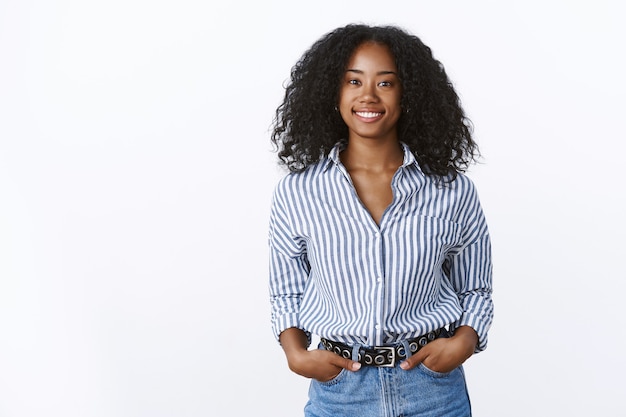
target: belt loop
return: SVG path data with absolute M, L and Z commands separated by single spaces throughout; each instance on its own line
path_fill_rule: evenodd
M 409 344 L 408 340 L 404 339 L 401 343 L 404 349 L 405 353 L 405 359 L 407 359 L 412 356 L 412 353 Z
M 361 347 L 361 344 L 357 343 L 355 343 L 352 348 L 352 360 L 355 361 L 359 362 L 360 360 L 359 356 L 360 356 L 359 352 Z

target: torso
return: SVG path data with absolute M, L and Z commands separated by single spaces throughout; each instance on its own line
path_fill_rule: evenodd
M 391 181 L 396 171 L 390 169 L 382 172 L 376 172 L 364 169 L 353 169 L 349 171 L 353 184 L 362 203 L 368 211 L 377 225 L 380 225 L 383 213 L 393 200 L 393 195 L 391 185 Z
M 361 202 L 368 211 L 375 223 L 380 226 L 383 214 L 387 207 L 392 203 L 393 195 L 391 184 L 394 175 L 403 162 L 405 153 L 395 137 L 374 145 L 358 140 L 349 141 L 347 148 L 340 155 L 341 161 L 349 174 Z

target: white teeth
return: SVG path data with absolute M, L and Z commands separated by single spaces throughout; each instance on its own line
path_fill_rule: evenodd
M 374 118 L 379 116 L 383 113 L 373 112 L 354 112 L 359 116 L 365 118 Z

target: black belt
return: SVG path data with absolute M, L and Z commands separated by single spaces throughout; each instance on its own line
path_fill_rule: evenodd
M 365 365 L 381 367 L 394 367 L 399 359 L 407 358 L 404 345 L 405 344 L 399 343 L 398 344 L 386 346 L 375 346 L 370 348 L 360 347 L 357 361 Z M 440 336 L 447 334 L 446 328 L 441 328 L 416 338 L 408 339 L 407 342 L 412 355 L 424 346 Z M 352 347 L 348 345 L 323 338 L 321 338 L 321 342 L 327 350 L 348 359 L 352 358 Z

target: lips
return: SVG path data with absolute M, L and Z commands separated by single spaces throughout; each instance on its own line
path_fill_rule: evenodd
M 379 117 L 384 113 L 380 112 L 362 111 L 361 111 L 355 111 L 355 114 L 360 117 L 366 119 L 373 119 Z

